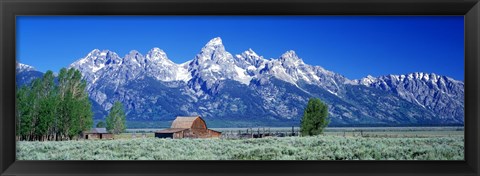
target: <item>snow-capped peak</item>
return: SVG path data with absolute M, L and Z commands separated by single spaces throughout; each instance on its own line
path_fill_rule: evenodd
M 234 60 L 232 55 L 228 52 L 226 51 L 224 45 L 223 47 L 222 41 L 218 36 L 217 38 L 211 39 L 202 49 L 199 54 L 197 54 L 193 61 L 194 63 L 209 64 L 213 64 L 211 63 L 223 65 L 225 63 L 233 63 Z
M 122 62 L 129 64 L 133 64 L 137 66 L 141 67 L 145 66 L 145 60 L 142 54 L 135 50 L 131 50 L 125 57 L 124 61 Z
M 152 48 L 147 54 L 147 58 L 148 56 L 152 57 L 153 60 L 153 57 L 158 58 L 167 58 L 166 53 L 161 49 L 157 47 Z
M 290 50 L 281 55 L 281 58 L 285 58 L 283 59 L 289 58 L 296 59 L 300 59 L 294 50 Z
M 367 75 L 366 77 L 354 82 L 358 82 L 356 83 L 364 85 L 369 85 L 373 83 L 378 79 L 376 78 L 371 75 Z
M 101 51 L 98 49 L 94 49 L 85 57 L 78 60 L 70 65 L 70 67 L 74 67 L 78 69 L 82 68 L 83 69 L 88 69 L 92 72 L 96 72 L 100 70 L 105 67 L 106 64 L 117 64 L 121 62 L 120 57 L 115 53 L 108 50 L 105 50 Z
M 217 37 L 212 39 L 205 45 L 208 46 L 216 46 L 223 45 L 222 40 L 220 37 Z
M 29 65 L 25 64 L 24 64 L 17 62 L 16 64 L 16 68 L 19 72 L 28 71 L 34 71 L 35 69 L 35 68 Z
M 415 73 L 411 73 L 407 75 L 407 78 L 412 79 L 421 79 L 427 81 L 431 80 L 429 79 L 437 80 L 440 76 L 435 75 L 437 74 L 431 73 L 432 74 L 421 72 L 413 72 Z
M 150 53 L 154 53 L 158 52 L 161 53 L 165 53 L 163 50 L 157 47 L 152 48 L 149 52 Z
M 280 60 L 283 63 L 288 65 L 292 64 L 297 65 L 303 64 L 303 60 L 294 52 L 296 51 L 290 50 L 281 55 Z
M 256 53 L 250 48 L 249 49 L 241 53 L 236 55 L 236 65 L 242 68 L 249 70 L 255 70 L 258 68 L 263 68 L 263 67 L 267 61 L 267 60 L 260 56 Z
M 303 65 L 305 64 L 302 59 L 301 60 L 295 52 L 296 51 L 291 50 L 282 54 L 282 55 L 279 60 L 286 69 L 293 69 L 301 65 Z
M 260 57 L 257 53 L 252 50 L 254 49 L 249 48 L 248 50 L 244 52 L 246 54 L 244 55 L 255 57 Z
M 98 53 L 102 52 L 98 49 L 93 49 L 92 51 L 87 54 L 86 58 L 91 56 L 94 55 L 98 55 Z
M 126 55 L 131 59 L 141 57 L 143 57 L 141 53 L 136 50 L 132 50 Z
M 141 53 L 136 50 L 132 50 L 128 53 L 131 54 L 139 54 Z
M 117 54 L 109 50 L 104 50 L 94 49 L 90 52 L 89 52 L 85 58 L 87 58 L 92 60 L 97 59 L 98 56 L 102 56 L 106 57 L 104 56 L 115 54 L 115 55 Z
M 170 60 L 167 55 L 162 49 L 156 47 L 152 49 L 151 49 L 146 56 L 146 60 L 152 62 L 157 63 L 161 63 L 174 64 L 173 61 Z
M 323 68 L 319 66 L 312 66 L 304 63 L 302 59 L 292 50 L 290 50 L 281 55 L 279 59 L 274 59 L 268 60 L 266 66 L 260 70 L 261 75 L 264 73 L 272 75 L 281 80 L 292 83 L 298 87 L 300 87 L 298 83 L 304 83 L 308 84 L 317 85 L 324 88 L 333 94 L 338 96 L 338 91 L 340 90 L 341 84 L 347 81 L 343 76 L 334 73 Z
M 209 41 L 196 56 L 189 65 L 188 70 L 192 76 L 192 81 L 190 81 L 191 86 L 198 90 L 201 86 L 202 82 L 206 83 L 207 90 L 211 90 L 218 81 L 225 80 L 235 80 L 244 84 L 248 85 L 252 78 L 247 72 L 245 68 L 236 64 L 237 60 L 234 59 L 233 55 L 226 51 L 224 46 L 223 46 L 221 38 L 217 37 Z

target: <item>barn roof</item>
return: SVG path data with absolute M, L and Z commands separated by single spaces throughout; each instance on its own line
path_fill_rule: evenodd
M 173 122 L 171 126 L 171 128 L 191 128 L 193 124 L 194 121 L 198 118 L 204 122 L 204 120 L 198 116 L 177 116 L 177 117 Z
M 154 132 L 157 133 L 173 133 L 183 131 L 188 129 L 186 128 L 169 128 L 161 130 Z
M 92 128 L 91 130 L 86 132 L 87 133 L 95 133 L 104 134 L 108 133 L 106 129 L 107 128 Z

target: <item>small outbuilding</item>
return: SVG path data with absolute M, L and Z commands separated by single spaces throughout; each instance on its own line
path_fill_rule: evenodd
M 113 134 L 107 132 L 106 128 L 94 128 L 89 131 L 84 132 L 83 134 L 83 138 L 88 140 L 89 139 L 113 139 Z
M 175 120 L 172 123 L 171 128 L 161 130 L 155 132 L 155 137 L 160 138 L 170 138 L 174 139 L 187 138 L 218 138 L 221 136 L 221 132 L 213 130 L 207 128 L 206 122 L 199 116 L 177 116 Z

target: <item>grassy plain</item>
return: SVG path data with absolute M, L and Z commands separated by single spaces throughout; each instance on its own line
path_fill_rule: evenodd
M 17 141 L 17 159 L 22 160 L 464 160 L 464 143 L 463 130 L 453 130 L 423 131 L 416 130 L 396 131 L 370 131 L 366 130 L 358 131 L 327 131 L 324 135 L 309 137 L 275 137 L 252 139 L 162 139 L 154 138 L 152 133 L 147 133 L 143 139 L 142 133 L 136 133 L 134 139 L 131 132 L 117 135 L 115 140 L 94 140 L 33 142 L 25 141 Z

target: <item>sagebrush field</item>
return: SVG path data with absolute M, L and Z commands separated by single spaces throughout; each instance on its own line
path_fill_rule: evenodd
M 85 140 L 77 141 L 53 141 L 43 142 L 21 141 L 17 142 L 17 160 L 24 160 L 464 160 L 464 136 L 438 137 L 418 137 L 398 138 L 335 136 L 324 136 L 303 137 L 264 138 L 260 139 L 183 139 L 175 140 L 169 139 L 147 138 L 89 141 Z

